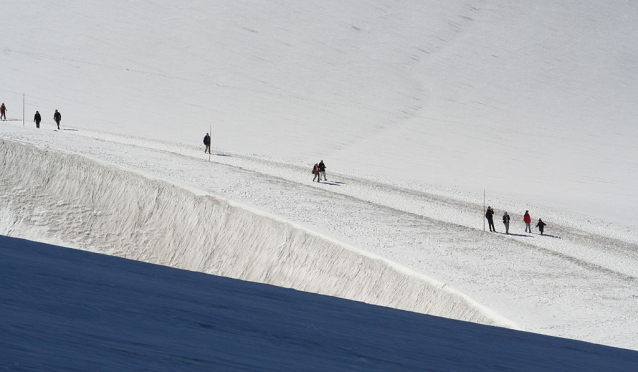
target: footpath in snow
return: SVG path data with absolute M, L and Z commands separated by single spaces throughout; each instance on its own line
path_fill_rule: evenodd
M 529 208 L 533 218 L 539 215 L 548 223 L 547 236 L 521 233 L 524 225 L 514 222 L 509 236 L 482 231 L 481 206 L 473 196 L 421 185 L 399 185 L 333 172 L 327 159 L 329 183 L 312 183 L 309 168 L 244 155 L 214 152 L 210 162 L 201 149 L 86 131 L 64 130 L 56 133 L 8 124 L 1 127 L 3 174 L 13 174 L 2 183 L 2 234 L 90 249 L 99 246 L 111 246 L 109 253 L 195 270 L 216 273 L 266 283 L 274 277 L 284 280 L 279 285 L 419 311 L 492 324 L 511 326 L 529 331 L 633 349 L 638 349 L 634 335 L 638 325 L 635 318 L 638 239 L 633 231 L 611 226 L 602 231 L 599 223 L 511 201 L 490 199 L 490 204 L 501 212 L 505 203 L 514 221 L 522 220 L 519 212 Z M 218 237 L 224 237 L 216 246 L 225 247 L 225 254 L 215 256 L 203 251 L 192 254 L 193 246 L 205 247 Z M 444 293 L 445 306 L 428 310 L 434 297 Z M 290 247 L 306 247 L 302 261 Z M 77 154 L 106 166 L 97 166 L 93 162 L 58 153 Z M 323 281 L 333 292 L 322 292 L 316 284 Z M 82 195 L 82 203 L 66 198 L 70 195 Z M 414 292 L 427 282 L 431 291 Z M 134 177 L 118 168 L 144 176 Z M 166 188 L 164 182 L 179 186 Z M 273 257 L 272 246 L 279 248 Z M 208 226 L 205 234 L 199 229 Z

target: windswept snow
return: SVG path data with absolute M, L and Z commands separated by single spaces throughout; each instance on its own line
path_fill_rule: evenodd
M 396 307 L 627 348 L 637 349 L 638 218 L 633 210 L 638 203 L 638 129 L 633 122 L 638 115 L 638 57 L 637 3 L 604 1 L 511 3 L 484 1 L 308 1 L 124 2 L 24 0 L 3 5 L 0 101 L 7 104 L 9 121 L 0 123 L 3 179 L 0 185 L 0 233 L 14 236 Z M 510 235 L 483 233 L 483 190 L 498 216 L 506 209 L 514 220 Z M 548 223 L 547 236 L 523 234 L 522 214 L 525 210 Z M 329 183 L 311 183 L 310 167 L 321 158 L 327 162 Z M 211 162 L 197 145 L 210 130 L 215 152 Z M 56 108 L 62 112 L 62 131 L 54 131 L 51 118 Z M 30 121 L 37 109 L 45 120 L 40 131 Z M 21 123 L 24 92 L 26 127 Z

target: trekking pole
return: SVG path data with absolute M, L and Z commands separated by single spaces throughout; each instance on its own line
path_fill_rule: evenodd
M 22 115 L 23 113 L 22 117 L 23 115 L 22 119 L 23 123 L 23 128 L 25 125 L 25 95 L 23 92 L 23 110 Z
M 212 139 L 212 135 L 209 133 L 212 133 L 212 125 L 209 125 L 209 132 L 208 132 L 210 137 L 209 142 L 209 163 L 211 159 L 211 155 Z

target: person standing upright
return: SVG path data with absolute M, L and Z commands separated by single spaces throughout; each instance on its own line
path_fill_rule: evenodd
M 487 211 L 485 215 L 486 219 L 487 219 L 490 231 L 491 232 L 496 232 L 493 221 L 493 218 L 494 212 L 490 205 L 489 207 L 488 205 Z
M 56 109 L 53 117 L 57 125 L 58 130 L 60 129 L 60 125 L 61 117 L 60 111 L 59 113 L 57 109 Z
M 34 122 L 36 123 L 36 128 L 40 128 L 41 116 L 39 113 L 39 111 L 36 111 L 34 118 Z
M 507 212 L 508 211 L 505 211 L 503 217 L 503 222 L 505 226 L 506 234 L 509 234 L 509 229 L 510 217 Z
M 204 136 L 203 143 L 204 143 L 206 147 L 205 149 L 205 153 L 211 154 L 211 139 L 209 133 L 206 133 L 205 138 Z
M 322 175 L 325 181 L 327 181 L 326 174 L 325 176 L 325 171 L 326 167 L 323 161 L 324 160 L 321 160 L 318 166 L 319 166 L 319 177 L 320 179 Z
M 527 232 L 531 233 L 531 218 L 527 209 L 526 211 L 523 218 L 525 225 L 525 232 Z
M 0 119 L 5 120 L 6 120 L 6 113 L 7 109 L 4 103 L 2 103 L 0 107 Z

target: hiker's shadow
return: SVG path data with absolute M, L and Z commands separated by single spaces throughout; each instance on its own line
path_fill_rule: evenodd
M 520 237 L 524 237 L 529 238 L 532 236 L 524 234 L 518 234 L 510 233 L 508 234 L 504 234 L 507 235 Z
M 559 239 L 563 239 L 560 237 L 548 234 L 542 234 L 541 236 L 554 238 Z
M 342 182 L 338 182 L 334 181 L 336 182 L 328 181 L 324 181 L 320 183 L 334 186 L 341 186 L 341 185 L 346 183 Z

